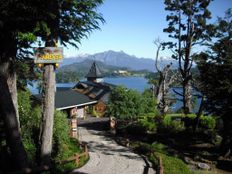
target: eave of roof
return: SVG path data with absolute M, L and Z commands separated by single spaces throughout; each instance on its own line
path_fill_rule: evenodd
M 91 102 L 85 103 L 76 105 L 68 106 L 59 108 L 55 108 L 58 110 L 62 110 L 71 108 L 84 106 L 93 104 L 97 103 L 97 101 L 93 101 Z
M 98 102 L 95 100 L 91 99 L 85 95 L 77 91 L 70 89 L 68 90 L 60 90 L 56 91 L 55 96 L 55 107 L 57 110 L 61 110 L 75 107 L 79 107 L 93 104 Z M 36 98 L 41 101 L 41 95 L 35 95 Z

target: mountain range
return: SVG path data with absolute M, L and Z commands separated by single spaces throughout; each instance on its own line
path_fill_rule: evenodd
M 122 51 L 118 52 L 110 50 L 105 52 L 97 53 L 92 55 L 84 54 L 75 57 L 69 58 L 65 58 L 61 66 L 64 66 L 67 70 L 71 68 L 72 70 L 73 66 L 69 67 L 70 65 L 82 62 L 86 60 L 89 60 L 101 62 L 106 65 L 113 66 L 114 68 L 117 67 L 135 71 L 140 70 L 146 70 L 154 72 L 156 71 L 155 66 L 155 60 L 150 58 L 139 58 L 135 56 L 127 54 L 126 53 Z M 172 68 L 175 69 L 178 67 L 178 63 L 172 59 L 164 59 L 161 61 L 159 61 L 160 67 L 164 67 L 166 65 L 171 63 L 172 61 Z
M 60 67 L 57 71 L 58 72 L 74 72 L 80 76 L 78 77 L 84 77 L 88 72 L 94 60 L 88 59 L 84 59 L 82 62 L 74 63 L 68 65 L 64 65 Z M 111 65 L 107 65 L 104 63 L 100 61 L 95 61 L 100 70 L 103 75 L 111 75 L 114 71 L 123 70 L 127 70 L 127 68 L 119 67 Z

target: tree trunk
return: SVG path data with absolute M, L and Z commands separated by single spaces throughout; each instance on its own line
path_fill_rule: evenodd
M 17 79 L 16 72 L 14 72 L 8 77 L 7 81 L 10 93 L 11 93 L 12 100 L 15 108 L 16 116 L 18 123 L 19 131 L 20 129 L 20 123 L 19 119 L 18 104 L 17 89 Z
M 197 111 L 196 119 L 195 117 L 193 128 L 193 129 L 195 133 L 198 128 L 200 120 L 200 118 L 202 114 L 204 107 L 205 103 L 204 99 L 205 101 L 205 97 L 203 94 L 201 101 L 198 112 Z
M 231 130 L 232 126 L 232 119 L 231 114 L 232 110 L 230 113 L 226 114 L 223 117 L 222 115 L 223 123 L 223 138 L 220 149 L 221 149 L 221 151 L 222 155 L 226 158 L 230 156 L 232 156 L 232 128 Z
M 51 165 L 51 157 L 52 147 L 53 127 L 54 118 L 55 96 L 55 76 L 54 65 L 50 64 L 46 64 L 44 68 L 43 77 L 42 106 L 42 127 L 40 140 L 41 142 L 41 164 L 50 165 Z
M 157 104 L 158 108 L 160 111 L 162 115 L 166 114 L 169 109 L 170 102 L 169 95 L 169 89 L 173 79 L 171 78 L 174 77 L 169 75 L 170 71 L 170 66 L 172 65 L 167 65 L 162 71 L 160 70 L 158 71 L 160 76 L 156 92 Z M 171 77 L 168 77 L 169 76 Z
M 7 81 L 7 75 L 2 72 L 0 72 L 0 113 L 4 123 L 6 136 L 7 144 L 10 149 L 11 155 L 13 160 L 13 164 L 14 164 L 16 168 L 21 169 L 28 167 L 28 161 L 26 152 L 23 145 L 19 129 L 18 121 L 16 116 L 16 112 Z M 5 66 L 3 69 L 7 69 Z
M 162 72 L 159 72 L 159 80 L 156 90 L 156 95 L 155 95 L 157 99 L 157 104 L 159 108 L 159 105 L 162 99 L 162 94 L 163 94 L 162 90 L 163 78 Z
M 191 88 L 190 81 L 189 81 L 185 83 L 184 81 L 183 86 L 183 104 L 184 114 L 188 114 L 192 112 L 192 108 L 191 97 Z

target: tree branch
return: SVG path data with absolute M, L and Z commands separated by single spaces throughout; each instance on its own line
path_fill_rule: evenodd
M 154 43 L 157 47 L 156 55 L 155 64 L 156 69 L 160 74 L 161 72 L 161 70 L 158 64 L 159 52 L 162 45 L 159 39 L 156 39 L 156 41 L 154 41 Z
M 174 89 L 172 89 L 174 93 L 177 93 L 175 94 L 179 95 L 183 97 L 184 95 L 178 92 Z

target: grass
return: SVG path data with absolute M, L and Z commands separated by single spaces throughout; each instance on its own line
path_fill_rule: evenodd
M 157 157 L 161 157 L 163 166 L 164 168 L 164 174 L 193 174 L 193 173 L 185 163 L 180 159 L 176 157 L 170 156 L 163 153 L 157 152 L 156 152 L 152 154 L 149 159 L 150 159 L 152 163 L 156 166 L 158 166 L 158 164 Z
M 139 142 L 135 142 L 133 143 L 132 144 L 132 148 L 139 153 L 147 156 L 152 163 L 155 168 L 158 168 L 159 165 L 158 158 L 161 157 L 163 166 L 164 166 L 164 174 L 194 174 L 190 169 L 187 164 L 186 164 L 180 159 L 178 157 L 172 156 L 168 153 L 168 147 L 163 144 L 159 143 L 154 143 L 150 145 L 150 144 Z
M 56 165 L 55 166 L 55 173 L 62 173 L 73 170 L 74 169 L 78 168 L 84 165 L 88 161 L 88 157 L 82 156 L 81 158 L 80 156 L 80 161 L 78 165 L 77 165 L 75 161 L 68 162 L 64 164 L 57 164 L 61 161 L 66 160 L 71 157 L 75 155 L 76 154 L 80 154 L 84 152 L 80 147 L 76 139 L 70 139 L 69 143 L 65 144 L 62 144 L 62 152 L 59 153 L 55 160 Z

